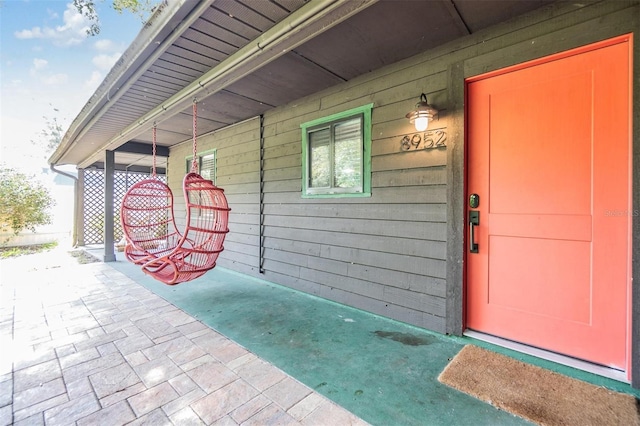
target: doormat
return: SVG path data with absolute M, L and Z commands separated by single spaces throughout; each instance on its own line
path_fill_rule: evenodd
M 629 425 L 640 426 L 640 402 L 634 396 L 616 392 L 575 379 L 472 345 L 467 345 L 458 353 L 440 375 L 438 380 L 442 383 L 491 404 L 500 409 L 541 425 Z

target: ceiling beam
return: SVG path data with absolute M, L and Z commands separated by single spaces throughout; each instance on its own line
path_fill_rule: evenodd
M 93 154 L 78 165 L 82 168 L 99 160 L 105 150 L 112 150 L 150 129 L 153 125 L 173 116 L 189 108 L 196 99 L 200 101 L 222 90 L 247 75 L 285 54 L 289 51 L 351 17 L 375 3 L 378 0 L 312 0 L 307 3 L 257 38 L 252 41 L 183 89 L 133 122 L 99 148 Z
M 153 146 L 145 143 L 129 141 L 115 149 L 116 152 L 122 152 L 138 154 L 149 155 L 153 155 Z M 165 146 L 160 146 L 156 145 L 156 151 L 154 155 L 164 157 L 169 157 L 169 148 Z
M 453 19 L 457 27 L 466 35 L 470 35 L 471 31 L 462 17 L 459 12 L 453 0 L 443 0 L 443 4 Z

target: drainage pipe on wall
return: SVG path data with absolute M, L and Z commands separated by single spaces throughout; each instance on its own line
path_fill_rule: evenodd
M 259 273 L 263 275 L 265 271 L 264 268 L 265 249 L 264 240 L 264 221 L 265 217 L 264 210 L 264 158 L 264 116 L 262 113 L 259 118 L 260 134 L 260 141 L 259 184 L 259 216 Z

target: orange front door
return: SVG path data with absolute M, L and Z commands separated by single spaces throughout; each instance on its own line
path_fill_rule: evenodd
M 468 196 L 477 195 L 477 207 L 468 206 L 467 214 L 479 214 L 478 225 L 467 231 L 466 322 L 467 328 L 623 370 L 627 368 L 627 347 L 631 209 L 630 204 L 631 149 L 630 96 L 630 39 L 619 38 L 467 81 Z M 477 243 L 477 253 L 469 251 Z

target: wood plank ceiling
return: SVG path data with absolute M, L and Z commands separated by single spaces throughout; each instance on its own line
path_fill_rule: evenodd
M 451 41 L 543 6 L 553 0 L 432 0 L 424 1 L 380 0 L 343 21 L 205 98 L 198 99 L 198 133 L 203 134 L 258 115 L 268 110 Z M 93 153 L 133 123 L 256 39 L 297 10 L 306 6 L 307 0 L 215 0 L 161 53 L 150 48 L 164 45 L 162 37 L 169 37 L 178 23 L 172 21 L 149 46 L 146 59 L 155 53 L 156 57 L 144 70 L 138 62 L 129 65 L 129 76 L 116 101 L 103 108 L 90 124 L 72 137 L 73 146 L 55 161 L 59 164 L 86 164 Z M 169 146 L 191 139 L 192 109 L 188 107 L 158 123 L 158 144 Z M 150 165 L 150 159 L 141 155 L 116 152 L 116 163 Z M 187 0 L 175 18 L 183 19 L 200 3 Z M 129 140 L 146 144 L 151 144 L 151 133 L 148 128 Z M 89 102 L 83 111 L 90 109 Z

